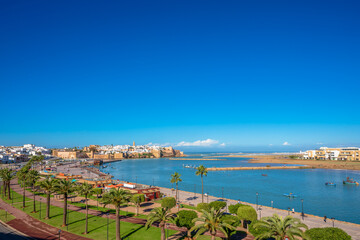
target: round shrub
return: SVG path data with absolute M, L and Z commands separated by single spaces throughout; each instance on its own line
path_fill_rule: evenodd
M 176 224 L 179 227 L 186 227 L 188 230 L 196 224 L 191 221 L 196 218 L 197 218 L 197 214 L 195 211 L 187 210 L 182 210 L 177 213 Z
M 252 207 L 248 205 L 243 205 L 238 208 L 237 216 L 238 216 L 240 220 L 243 220 L 243 226 L 246 227 L 246 225 L 250 222 L 257 220 L 257 215 L 256 210 Z
M 226 207 L 226 202 L 218 201 L 214 201 L 209 204 L 210 209 L 213 208 L 216 210 L 218 210 L 222 209 Z
M 227 223 L 235 227 L 236 227 L 240 226 L 241 222 L 239 218 L 236 216 L 225 214 L 221 217 L 221 219 L 222 221 Z
M 240 204 L 238 203 L 234 205 L 229 205 L 228 210 L 229 208 L 229 212 L 233 214 L 237 214 L 237 211 L 239 207 L 243 205 L 244 204 Z
M 209 204 L 205 203 L 199 203 L 197 206 L 197 211 L 201 212 L 201 210 L 210 211 L 210 207 Z
M 166 197 L 164 198 L 163 198 L 161 202 L 161 206 L 164 208 L 166 208 L 170 209 L 176 206 L 176 202 L 175 198 L 171 197 Z
M 351 236 L 349 236 L 346 232 L 341 229 L 337 228 L 328 227 L 326 228 L 313 228 L 306 231 L 305 234 L 312 240 L 351 240 Z

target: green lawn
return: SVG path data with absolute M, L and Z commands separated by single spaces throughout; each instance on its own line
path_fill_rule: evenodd
M 11 221 L 12 220 L 16 218 L 12 215 L 6 212 L 5 210 L 1 209 L 0 210 L 0 220 L 6 223 L 7 222 Z
M 13 200 L 9 200 L 8 201 L 7 196 L 1 198 L 4 200 L 4 201 L 10 204 L 13 202 L 14 203 L 21 202 L 21 204 L 23 200 L 23 196 L 20 194 L 16 192 L 11 189 L 11 195 L 13 198 Z M 27 197 L 25 197 L 25 201 L 30 201 L 33 200 Z
M 160 239 L 160 229 L 155 227 L 150 227 L 147 231 L 143 225 L 129 223 L 125 222 L 121 222 L 121 236 L 124 238 L 143 240 Z M 107 219 L 105 218 L 89 215 L 89 226 L 88 228 L 89 232 L 86 237 L 94 239 L 105 239 L 107 232 Z M 61 229 L 67 232 L 67 227 L 61 227 L 62 224 L 63 210 L 62 208 L 51 206 L 50 213 L 51 219 L 44 219 L 46 211 L 46 204 L 41 202 L 41 213 L 42 221 L 48 224 Z M 80 235 L 84 232 L 85 224 L 85 215 L 86 214 L 74 211 L 69 211 L 69 222 L 68 231 L 76 234 Z M 14 207 L 22 210 L 34 218 L 39 219 L 40 215 L 40 202 L 36 202 L 37 213 L 31 213 L 33 209 L 32 204 L 28 203 L 24 210 L 22 207 L 22 197 L 20 193 L 18 197 L 14 191 L 14 200 L 19 198 L 21 201 L 14 202 Z M 115 220 L 109 219 L 109 239 L 116 239 L 115 226 Z M 177 231 L 169 230 L 170 235 L 174 234 Z

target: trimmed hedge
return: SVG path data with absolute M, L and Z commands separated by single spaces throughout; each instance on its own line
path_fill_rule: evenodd
M 166 208 L 170 209 L 176 206 L 176 201 L 174 197 L 167 197 L 163 198 L 161 202 L 161 206 L 164 208 Z
M 306 231 L 305 234 L 312 240 L 351 240 L 351 236 L 349 236 L 346 232 L 341 229 L 337 228 L 328 227 L 326 228 L 313 228 Z
M 218 201 L 214 201 L 209 204 L 210 209 L 213 208 L 216 210 L 224 209 L 226 206 L 226 202 Z
M 253 221 L 257 220 L 257 215 L 256 210 L 252 207 L 248 205 L 243 205 L 238 208 L 237 214 L 239 218 L 240 219 L 246 221 Z
M 229 212 L 233 214 L 237 214 L 238 208 L 244 204 L 240 204 L 238 203 L 234 205 L 229 205 L 228 210 L 229 208 Z
M 195 224 L 192 220 L 198 217 L 196 212 L 191 210 L 182 210 L 177 213 L 176 224 L 179 227 L 185 227 L 188 229 L 189 229 L 195 225 Z
M 210 207 L 208 203 L 200 203 L 198 204 L 196 210 L 197 208 L 197 211 L 201 212 L 201 210 L 210 211 Z

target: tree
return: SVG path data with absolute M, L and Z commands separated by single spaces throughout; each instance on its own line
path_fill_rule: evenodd
M 234 205 L 229 205 L 229 207 L 228 208 L 230 213 L 233 214 L 237 214 L 238 208 L 244 204 L 240 204 L 238 203 Z
M 54 191 L 54 187 L 57 181 L 57 180 L 47 177 L 46 179 L 37 183 L 37 187 L 38 185 L 46 194 L 46 206 L 46 218 L 44 219 L 49 219 L 50 217 L 50 207 L 51 195 Z
M 154 208 L 148 216 L 147 219 L 146 225 L 145 226 L 147 230 L 153 223 L 158 222 L 161 230 L 161 240 L 165 240 L 165 226 L 167 222 L 175 223 L 175 215 L 171 213 L 169 208 L 157 207 L 159 208 Z
M 82 183 L 84 184 L 79 185 L 77 189 L 78 194 L 83 195 L 85 196 L 86 212 L 85 226 L 85 230 L 84 234 L 87 234 L 88 232 L 88 196 L 92 195 L 94 192 L 93 186 L 87 183 Z
M 120 224 L 119 215 L 121 205 L 125 203 L 129 202 L 130 197 L 130 193 L 129 191 L 118 188 L 119 189 L 111 189 L 111 191 L 105 194 L 104 193 L 103 200 L 105 205 L 110 204 L 114 205 L 116 210 L 116 240 L 121 240 L 120 228 Z
M 207 176 L 208 171 L 207 168 L 202 165 L 200 165 L 197 169 L 196 173 L 195 173 L 198 177 L 199 175 L 201 176 L 202 192 L 202 204 L 204 201 L 204 191 L 203 176 Z
M 284 218 L 280 217 L 276 213 L 271 217 L 264 217 L 259 221 L 254 224 L 254 229 L 261 228 L 268 230 L 263 233 L 258 235 L 255 239 L 262 239 L 273 238 L 276 240 L 282 240 L 289 239 L 294 240 L 299 238 L 296 237 L 300 237 L 302 239 L 306 239 L 305 234 L 301 228 L 308 229 L 306 225 L 300 222 L 300 220 L 289 215 Z
M 257 220 L 253 221 L 252 220 L 251 224 L 248 225 L 248 231 L 255 237 L 256 237 L 268 231 L 267 228 L 261 227 L 258 226 L 255 230 L 254 225 L 259 221 Z M 265 239 L 260 239 L 262 240 L 266 240 L 269 238 L 263 238 Z
M 243 227 L 247 228 L 247 225 L 249 222 L 257 220 L 257 215 L 256 210 L 252 207 L 248 205 L 243 205 L 238 208 L 237 214 L 240 220 L 243 220 Z
M 35 170 L 30 170 L 27 176 L 26 180 L 29 185 L 30 186 L 32 187 L 33 195 L 33 211 L 31 212 L 35 213 L 36 211 L 36 204 L 35 195 L 36 197 L 35 190 L 35 186 L 40 177 L 39 172 Z
M 171 179 L 170 181 L 171 183 L 175 183 L 176 185 L 176 196 L 175 198 L 177 203 L 178 199 L 178 183 L 182 181 L 181 177 L 180 179 L 181 176 L 182 175 L 176 172 L 175 173 L 171 175 Z
M 144 194 L 134 194 L 131 198 L 131 202 L 134 203 L 136 210 L 136 216 L 138 216 L 139 212 L 139 208 L 141 207 L 141 203 L 145 201 L 145 199 Z
M 192 220 L 198 217 L 196 212 L 195 211 L 187 210 L 182 210 L 177 213 L 176 224 L 179 227 L 183 227 L 187 228 L 187 231 L 188 239 L 191 239 L 191 233 L 190 229 L 196 224 Z
M 210 208 L 214 208 L 216 210 L 220 210 L 225 208 L 226 206 L 226 202 L 220 201 L 214 201 L 210 203 L 209 206 Z
M 74 182 L 68 181 L 64 179 L 61 180 L 56 182 L 54 186 L 54 190 L 60 194 L 62 194 L 64 198 L 63 217 L 63 227 L 67 225 L 67 205 L 68 196 L 76 190 L 76 187 Z
M 6 195 L 7 192 L 7 199 L 11 200 L 10 185 L 11 180 L 15 177 L 15 172 L 12 170 L 8 168 L 4 168 L 0 170 L 0 177 L 2 178 L 3 182 L 3 193 Z
M 229 224 L 234 227 L 234 229 L 230 229 L 225 227 L 224 229 L 227 233 L 229 238 L 232 234 L 236 233 L 236 229 L 241 223 L 240 219 L 236 216 L 225 214 L 221 217 L 221 221 Z
M 328 227 L 326 228 L 313 228 L 306 231 L 305 234 L 312 240 L 324 240 L 322 239 L 331 240 L 351 240 L 351 236 L 341 229 L 337 228 Z
M 29 168 L 31 167 L 27 166 L 22 167 L 19 171 L 18 171 L 16 175 L 17 175 L 18 180 L 21 185 L 21 186 L 23 189 L 23 208 L 25 208 L 25 197 L 27 182 L 26 183 L 27 175 L 29 172 Z
M 197 204 L 197 211 L 201 212 L 202 210 L 209 211 L 210 211 L 211 208 L 210 207 L 208 203 L 201 203 Z
M 171 197 L 166 197 L 162 199 L 161 203 L 161 207 L 165 208 L 170 209 L 176 206 L 176 202 L 175 198 Z
M 218 211 L 213 208 L 209 211 L 202 210 L 202 217 L 193 219 L 193 222 L 198 224 L 191 228 L 190 231 L 197 231 L 195 235 L 195 239 L 196 238 L 201 234 L 207 231 L 209 232 L 211 236 L 211 240 L 215 240 L 216 235 L 218 231 L 219 231 L 223 232 L 226 238 L 228 237 L 228 232 L 225 228 L 231 229 L 235 230 L 235 228 L 228 223 L 222 221 L 223 211 L 220 210 Z

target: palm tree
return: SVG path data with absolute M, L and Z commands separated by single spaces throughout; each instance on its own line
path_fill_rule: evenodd
M 78 194 L 86 196 L 85 197 L 86 211 L 86 215 L 85 230 L 84 234 L 87 234 L 88 232 L 88 196 L 92 195 L 94 192 L 93 186 L 87 183 L 83 183 L 83 184 L 79 186 L 77 190 Z
M 131 198 L 131 202 L 134 203 L 136 210 L 135 216 L 138 216 L 139 210 L 140 206 L 141 208 L 141 203 L 145 201 L 145 199 L 144 194 L 133 194 Z
M 284 218 L 275 214 L 271 217 L 264 217 L 259 221 L 254 224 L 254 228 L 260 228 L 266 230 L 254 239 L 264 239 L 273 238 L 277 240 L 281 240 L 288 239 L 293 240 L 298 239 L 299 236 L 302 239 L 306 239 L 304 231 L 300 228 L 308 229 L 308 227 L 300 221 L 300 220 L 289 215 Z
M 181 177 L 181 174 L 180 174 L 176 172 L 170 176 L 172 177 L 170 181 L 171 183 L 175 183 L 176 185 L 176 203 L 178 200 L 178 182 L 180 182 L 183 180 L 179 177 Z
M 45 191 L 47 200 L 46 204 L 47 204 L 46 214 L 46 218 L 44 219 L 49 219 L 50 217 L 50 205 L 51 195 L 54 191 L 55 182 L 56 184 L 57 180 L 55 179 L 50 179 L 48 176 L 46 179 L 37 183 L 37 187 L 38 185 L 41 189 Z
M 27 176 L 26 180 L 28 184 L 32 187 L 33 193 L 33 213 L 37 212 L 36 211 L 36 206 L 35 195 L 36 197 L 35 190 L 35 186 L 37 181 L 39 180 L 40 176 L 38 171 L 34 170 L 30 170 Z
M 119 214 L 121 205 L 125 203 L 129 202 L 130 197 L 130 193 L 129 191 L 118 188 L 119 189 L 111 189 L 111 191 L 107 193 L 103 196 L 103 201 L 104 205 L 111 204 L 115 206 L 116 212 L 116 240 L 121 240 L 120 229 L 120 223 Z
M 159 222 L 159 226 L 161 229 L 161 240 L 165 240 L 165 226 L 167 222 L 175 223 L 175 215 L 171 213 L 169 209 L 160 207 L 157 208 L 154 208 L 148 216 L 147 218 L 147 222 L 145 226 L 147 228 L 149 228 L 153 223 L 158 222 Z
M 204 191 L 203 176 L 207 176 L 208 171 L 207 168 L 202 165 L 201 165 L 197 168 L 196 175 L 198 176 L 200 175 L 201 176 L 202 190 L 202 204 L 204 201 Z
M 25 208 L 25 197 L 27 182 L 27 176 L 29 172 L 29 166 L 24 166 L 18 171 L 16 175 L 17 175 L 18 180 L 20 184 L 23 189 L 23 208 Z
M 211 211 L 201 210 L 202 214 L 203 215 L 199 218 L 192 219 L 194 223 L 198 222 L 198 224 L 191 228 L 190 231 L 192 231 L 196 230 L 195 238 L 196 238 L 201 234 L 207 231 L 209 231 L 211 236 L 211 240 L 215 240 L 217 232 L 219 231 L 223 232 L 226 238 L 228 238 L 228 233 L 227 229 L 234 230 L 235 230 L 235 227 L 234 227 L 225 221 L 222 221 L 222 217 L 224 213 L 224 212 L 220 210 L 215 210 L 213 207 L 209 210 Z
M 11 200 L 10 185 L 11 180 L 15 177 L 15 172 L 12 170 L 8 168 L 2 168 L 0 172 L 0 177 L 2 178 L 3 182 L 3 186 L 4 191 L 3 192 L 6 196 L 6 192 L 8 194 L 7 197 L 7 199 Z
M 69 194 L 73 193 L 76 190 L 74 182 L 68 181 L 64 179 L 57 181 L 54 185 L 54 190 L 60 194 L 62 194 L 64 198 L 63 217 L 63 223 L 62 227 L 66 226 L 67 224 L 67 220 L 66 222 L 67 216 L 67 201 Z

